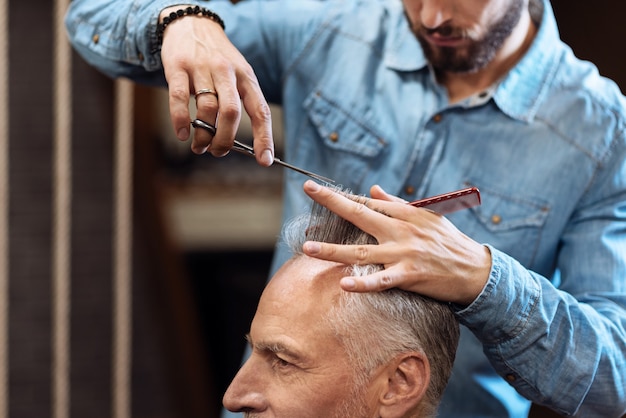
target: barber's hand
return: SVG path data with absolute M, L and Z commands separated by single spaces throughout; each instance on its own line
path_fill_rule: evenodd
M 386 268 L 379 272 L 361 277 L 343 277 L 340 283 L 344 290 L 357 292 L 378 291 L 394 287 L 418 293 L 438 300 L 456 303 L 465 306 L 475 300 L 487 282 L 491 266 L 491 254 L 486 247 L 472 240 L 461 232 L 443 216 L 431 211 L 410 206 L 403 200 L 387 194 L 377 185 L 370 190 L 372 197 L 366 205 L 352 201 L 344 196 L 312 181 L 307 181 L 303 188 L 311 198 L 376 238 L 380 245 L 341 245 L 306 241 L 303 248 L 304 253 L 313 257 L 348 264 L 382 264 Z
M 241 118 L 241 102 L 250 117 L 254 140 L 254 149 L 257 160 L 261 165 L 268 166 L 272 164 L 274 152 L 271 124 L 270 109 L 262 93 L 256 77 L 250 65 L 228 39 L 220 25 L 206 17 L 196 16 L 185 16 L 172 21 L 164 30 L 161 54 L 163 66 L 169 89 L 169 107 L 171 119 L 177 136 L 180 140 L 188 140 L 190 130 L 189 99 L 199 90 L 211 89 L 217 93 L 200 93 L 196 98 L 197 118 L 218 127 L 215 136 L 202 129 L 196 129 L 191 147 L 194 152 L 200 154 L 208 151 L 215 156 L 222 156 L 228 153 L 233 144 Z M 176 6 L 162 10 L 161 18 L 176 10 L 188 6 Z

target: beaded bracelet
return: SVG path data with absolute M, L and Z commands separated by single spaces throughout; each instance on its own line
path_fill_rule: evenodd
M 159 45 L 161 44 L 163 39 L 163 34 L 166 27 L 171 23 L 178 18 L 185 16 L 192 15 L 200 15 L 206 17 L 220 25 L 225 30 L 225 26 L 223 20 L 215 13 L 207 9 L 198 6 L 192 7 L 191 6 L 184 9 L 180 9 L 174 12 L 172 12 L 167 16 L 163 18 L 162 22 L 157 24 L 157 28 L 156 33 Z

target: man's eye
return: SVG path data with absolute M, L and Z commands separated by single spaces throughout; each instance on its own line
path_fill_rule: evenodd
M 281 369 L 288 368 L 293 366 L 293 364 L 275 355 L 272 361 L 272 366 L 275 368 Z

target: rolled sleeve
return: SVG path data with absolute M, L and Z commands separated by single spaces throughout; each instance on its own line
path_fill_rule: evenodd
M 168 7 L 179 4 L 170 0 L 145 1 L 141 0 L 123 2 L 108 0 L 73 0 L 65 16 L 65 24 L 69 39 L 72 45 L 86 61 L 110 77 L 128 77 L 140 82 L 146 82 L 150 84 L 164 84 L 160 54 L 160 47 L 156 35 L 159 12 Z M 190 0 L 180 5 L 190 5 L 201 4 L 201 2 Z M 116 7 L 111 7 L 114 2 Z
M 482 292 L 470 306 L 456 311 L 460 321 L 472 331 L 482 343 L 484 352 L 497 372 L 522 395 L 566 415 L 583 414 L 582 416 L 619 416 L 624 412 L 625 404 L 623 385 L 626 368 L 622 356 L 626 349 L 624 295 L 616 292 L 587 293 L 576 298 L 569 293 L 558 289 L 546 279 L 528 270 L 511 258 L 491 247 L 493 264 L 489 279 Z
M 468 307 L 458 310 L 457 314 L 463 324 L 479 335 L 482 342 L 488 344 L 498 344 L 516 337 L 528 325 L 532 311 L 535 309 L 541 294 L 541 287 L 533 275 L 529 272 L 516 261 L 491 246 L 487 245 L 492 255 L 492 266 L 488 281 L 480 294 Z

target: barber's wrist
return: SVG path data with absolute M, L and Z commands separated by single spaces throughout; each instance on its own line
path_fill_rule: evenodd
M 191 16 L 203 17 L 216 23 L 225 29 L 224 23 L 220 16 L 208 9 L 195 5 L 178 5 L 174 6 L 171 6 L 164 9 L 160 12 L 157 27 L 157 39 L 160 44 L 162 41 L 165 30 L 170 24 L 180 19 Z
M 170 13 L 175 12 L 179 9 L 183 9 L 187 7 L 194 7 L 194 5 L 174 5 L 176 6 L 171 6 L 164 9 L 160 12 L 158 19 L 158 23 L 160 24 L 163 22 L 163 18 L 170 15 Z

